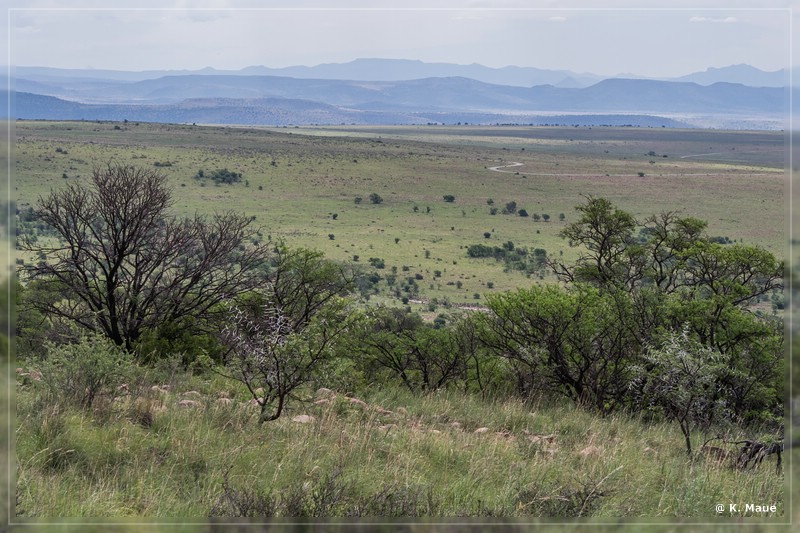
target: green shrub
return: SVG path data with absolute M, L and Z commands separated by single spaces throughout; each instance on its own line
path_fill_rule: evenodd
M 206 321 L 190 317 L 178 322 L 165 322 L 156 329 L 146 331 L 141 337 L 135 346 L 135 352 L 140 362 L 150 364 L 159 360 L 175 356 L 179 356 L 184 369 L 202 370 L 202 366 L 207 364 L 208 360 L 221 361 L 223 349 L 213 334 L 205 333 L 210 327 Z
M 101 397 L 112 400 L 118 395 L 118 388 L 129 380 L 133 374 L 134 367 L 131 355 L 101 335 L 90 335 L 72 344 L 46 344 L 47 358 L 40 365 L 42 377 L 40 382 L 52 404 L 66 403 L 88 409 Z
M 214 171 L 210 173 L 206 173 L 202 168 L 195 174 L 194 179 L 199 179 L 209 178 L 217 184 L 233 184 L 242 181 L 242 173 L 240 173 L 223 168 Z

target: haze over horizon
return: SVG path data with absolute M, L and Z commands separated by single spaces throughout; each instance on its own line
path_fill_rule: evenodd
M 217 0 L 203 3 L 191 0 L 100 1 L 84 0 L 57 7 L 47 0 L 10 0 L 9 24 L 1 26 L 11 47 L 7 56 L 12 65 L 78 69 L 138 71 L 163 70 L 236 70 L 256 66 L 275 68 L 345 63 L 361 58 L 411 59 L 427 63 L 478 64 L 495 69 L 510 66 L 589 73 L 605 77 L 631 75 L 653 78 L 671 78 L 744 63 L 769 73 L 791 66 L 792 59 L 791 19 L 797 14 L 780 1 L 766 0 L 763 8 L 742 8 L 720 0 L 711 0 L 701 9 L 684 0 L 672 2 L 670 8 L 648 8 L 643 0 L 628 0 L 618 9 L 578 6 L 579 2 L 535 2 L 499 1 L 479 4 L 456 0 L 435 0 L 424 7 L 395 7 L 387 0 L 316 6 L 305 0 L 291 2 L 257 2 L 253 0 Z
M 456 63 L 441 61 L 431 62 L 409 57 L 388 58 L 382 57 L 356 57 L 350 60 L 342 61 L 277 66 L 270 64 L 253 64 L 238 68 L 225 68 L 209 64 L 198 68 L 167 68 L 132 70 L 124 69 L 120 67 L 104 68 L 86 67 L 82 68 L 72 67 L 54 67 L 49 65 L 33 64 L 18 64 L 13 67 L 73 70 L 130 72 L 134 73 L 153 72 L 199 72 L 206 71 L 229 72 L 238 72 L 259 69 L 268 69 L 272 70 L 301 68 L 306 69 L 315 69 L 319 67 L 348 65 L 364 61 L 397 61 L 430 65 L 450 65 L 462 67 L 478 66 L 495 70 L 510 69 L 535 69 L 570 72 L 580 75 L 588 75 L 605 78 L 623 77 L 627 76 L 658 79 L 671 79 L 698 73 L 742 67 L 756 69 L 766 73 L 775 73 L 790 67 L 783 67 L 773 70 L 762 69 L 756 66 L 744 63 L 714 66 L 710 66 L 703 69 L 684 72 L 676 76 L 645 76 L 637 72 L 604 73 L 591 71 L 583 71 L 579 72 L 566 68 L 545 69 L 536 65 L 524 65 L 510 64 L 497 67 L 492 67 L 478 62 L 464 63 Z M 800 68 L 799 64 L 791 68 Z

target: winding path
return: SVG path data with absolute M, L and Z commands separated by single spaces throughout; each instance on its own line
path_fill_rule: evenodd
M 525 166 L 520 162 L 511 162 L 510 164 L 491 167 L 488 167 L 488 170 L 497 172 L 508 173 L 513 173 L 513 171 L 507 170 L 501 170 L 501 169 L 514 167 Z

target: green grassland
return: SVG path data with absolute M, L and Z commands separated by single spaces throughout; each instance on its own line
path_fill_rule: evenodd
M 715 504 L 733 502 L 775 503 L 778 511 L 753 518 L 757 523 L 785 516 L 782 476 L 775 474 L 774 459 L 755 470 L 740 471 L 700 455 L 688 460 L 676 425 L 656 424 L 626 415 L 600 418 L 570 404 L 483 400 L 452 391 L 421 397 L 391 386 L 375 390 L 355 400 L 326 392 L 310 393 L 288 416 L 260 427 L 244 390 L 218 377 L 203 379 L 179 375 L 151 390 L 149 385 L 91 412 L 46 406 L 31 382 L 18 386 L 18 478 L 17 511 L 21 519 L 57 517 L 144 516 L 167 518 L 250 515 L 323 517 L 330 516 L 480 517 L 484 519 L 538 517 L 604 519 L 650 517 L 665 520 L 691 517 L 695 523 L 718 521 Z M 180 407 L 181 398 L 193 398 L 193 407 Z M 742 511 L 733 516 L 754 516 Z
M 452 388 L 421 395 L 393 385 L 370 383 L 349 394 L 317 389 L 336 386 L 323 377 L 298 391 L 285 416 L 261 426 L 244 386 L 210 371 L 195 374 L 166 360 L 153 367 L 136 366 L 136 379 L 86 409 L 76 408 L 32 376 L 35 358 L 16 377 L 15 459 L 17 520 L 32 521 L 66 517 L 151 517 L 202 522 L 212 516 L 303 516 L 307 522 L 327 516 L 438 517 L 513 520 L 585 518 L 614 523 L 617 518 L 729 523 L 731 513 L 716 514 L 715 504 L 777 504 L 777 511 L 744 518 L 745 512 L 732 513 L 739 524 L 786 522 L 785 475 L 776 473 L 774 455 L 757 468 L 741 470 L 698 453 L 688 458 L 679 426 L 621 410 L 605 418 L 559 398 L 484 397 Z M 418 300 L 446 299 L 455 304 L 479 304 L 487 293 L 554 281 L 554 277 L 507 272 L 493 259 L 470 259 L 465 252 L 471 244 L 501 245 L 507 241 L 571 261 L 579 253 L 558 236 L 586 195 L 603 196 L 640 219 L 668 209 L 709 221 L 708 234 L 764 247 L 780 257 L 786 257 L 785 178 L 782 133 L 660 129 L 474 126 L 258 128 L 123 123 L 18 121 L 14 143 L 15 199 L 23 210 L 54 188 L 88 179 L 94 167 L 113 161 L 160 169 L 173 187 L 176 216 L 233 210 L 254 216 L 267 238 L 321 250 L 327 258 L 369 266 L 371 256 L 386 261 L 380 275 L 420 276 Z M 201 169 L 207 172 L 225 168 L 243 175 L 242 183 L 219 185 L 192 177 Z M 488 198 L 500 209 L 511 200 L 531 214 L 550 214 L 549 223 L 515 215 L 490 214 Z M 396 302 L 383 280 L 374 300 Z M 694 432 L 696 451 L 711 436 Z M 369 202 L 371 192 L 385 199 L 379 206 Z
M 469 259 L 465 248 L 478 243 L 497 246 L 508 241 L 570 260 L 578 255 L 558 234 L 587 195 L 603 196 L 640 218 L 671 209 L 709 221 L 708 233 L 763 246 L 780 257 L 785 256 L 785 180 L 782 133 L 626 128 L 479 126 L 251 128 L 133 123 L 59 122 L 17 122 L 15 160 L 15 194 L 19 207 L 26 207 L 54 187 L 87 178 L 93 166 L 113 161 L 160 168 L 174 189 L 174 211 L 181 216 L 232 209 L 255 216 L 267 239 L 284 239 L 291 245 L 319 249 L 330 259 L 366 264 L 371 257 L 384 258 L 387 273 L 396 266 L 398 278 L 417 275 L 420 299 L 446 299 L 456 304 L 478 303 L 474 296 L 553 279 L 505 271 L 492 259 Z M 201 168 L 207 172 L 223 168 L 242 173 L 244 182 L 220 186 L 192 178 Z M 549 223 L 512 215 L 490 214 L 488 200 L 500 209 L 511 200 L 530 214 L 550 214 Z M 371 192 L 385 199 L 379 206 L 369 203 Z M 500 173 L 488 169 L 520 162 Z M 443 195 L 455 195 L 454 203 L 443 202 Z

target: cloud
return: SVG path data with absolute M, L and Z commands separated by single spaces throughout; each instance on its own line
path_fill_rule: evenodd
M 549 18 L 550 21 L 559 22 L 563 22 L 568 20 L 567 17 L 561 16 L 553 16 Z
M 716 18 L 700 16 L 694 16 L 689 19 L 690 22 L 704 22 L 727 23 L 734 23 L 739 21 L 736 17 L 730 16 L 722 18 Z

